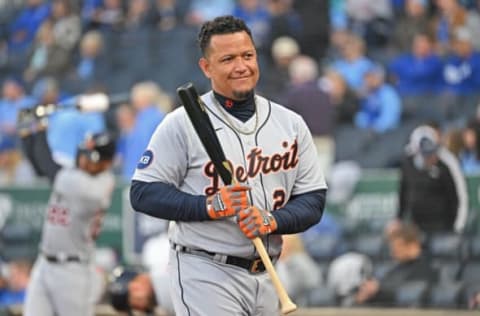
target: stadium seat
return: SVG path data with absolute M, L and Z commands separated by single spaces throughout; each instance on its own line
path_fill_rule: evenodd
M 440 234 L 431 235 L 427 243 L 429 254 L 435 259 L 453 260 L 457 261 L 461 259 L 465 256 L 466 252 L 464 240 L 462 235 L 451 233 L 444 233 Z
M 395 306 L 399 307 L 410 308 L 414 308 L 423 307 L 428 292 L 429 286 L 427 281 L 408 281 L 402 285 L 395 291 L 394 298 L 394 302 Z
M 452 261 L 434 260 L 432 264 L 435 269 L 437 269 L 438 273 L 439 280 L 445 282 L 453 282 L 459 279 L 459 275 L 461 271 L 461 263 L 458 261 Z
M 476 262 L 480 262 L 480 235 L 474 235 L 476 236 L 472 236 L 469 240 L 469 259 Z
M 386 245 L 382 234 L 362 234 L 357 236 L 351 242 L 351 246 L 352 250 L 369 256 L 373 260 L 378 260 L 385 259 L 387 256 Z
M 476 262 L 468 262 L 463 266 L 461 274 L 461 280 L 467 284 L 473 284 L 480 283 L 480 263 Z
M 463 285 L 461 282 L 441 282 L 443 283 L 434 284 L 428 295 L 428 301 L 427 303 L 429 307 L 439 308 L 444 309 L 454 309 L 459 307 Z
M 307 251 L 312 257 L 316 261 L 320 263 L 330 261 L 336 254 L 336 248 L 340 241 L 339 237 L 333 234 L 324 234 L 316 236 L 315 238 L 304 239 L 305 247 Z
M 335 306 L 337 305 L 335 292 L 331 289 L 325 286 L 321 286 L 314 289 L 313 288 L 309 294 L 308 293 L 307 305 L 311 307 L 320 307 Z

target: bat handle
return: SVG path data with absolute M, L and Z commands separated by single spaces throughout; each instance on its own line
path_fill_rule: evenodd
M 282 314 L 287 314 L 296 310 L 297 306 L 291 300 L 281 282 L 269 256 L 262 241 L 259 237 L 255 237 L 252 241 L 271 279 L 280 301 L 281 309 Z

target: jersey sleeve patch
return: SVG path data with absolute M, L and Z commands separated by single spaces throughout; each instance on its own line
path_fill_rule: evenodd
M 150 150 L 146 150 L 141 157 L 137 165 L 137 169 L 144 169 L 146 168 L 152 163 L 153 159 L 154 156 L 152 151 Z

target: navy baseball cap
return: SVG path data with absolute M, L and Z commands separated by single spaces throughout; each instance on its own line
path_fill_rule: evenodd
M 424 156 L 430 156 L 436 153 L 438 149 L 439 145 L 436 141 L 426 136 L 425 136 L 420 139 L 419 146 L 419 152 Z

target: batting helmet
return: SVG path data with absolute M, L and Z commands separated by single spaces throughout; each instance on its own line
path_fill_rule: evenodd
M 115 154 L 116 150 L 115 138 L 112 133 L 106 132 L 102 132 L 95 134 L 91 135 L 87 135 L 84 141 L 80 145 L 78 149 L 78 155 L 84 154 L 93 162 L 98 162 L 102 160 L 112 160 Z
M 128 312 L 130 311 L 129 300 L 128 286 L 131 281 L 141 272 L 139 269 L 132 267 L 123 267 L 121 266 L 114 269 L 109 277 L 108 288 L 107 286 L 108 294 L 112 306 L 116 311 Z

